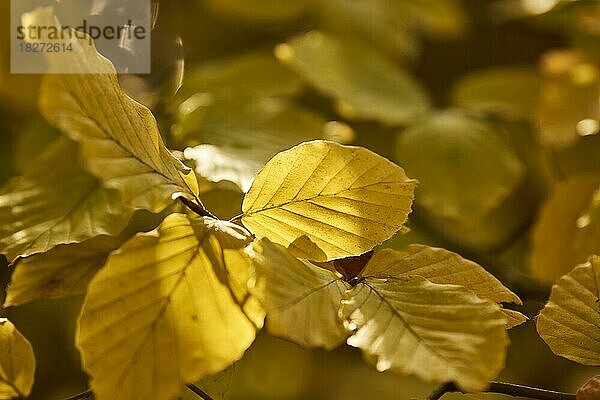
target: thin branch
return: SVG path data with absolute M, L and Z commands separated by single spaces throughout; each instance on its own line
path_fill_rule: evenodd
M 211 396 L 195 385 L 193 384 L 189 384 L 185 386 L 195 394 L 204 400 L 214 400 Z M 70 397 L 63 400 L 85 400 L 93 398 L 93 393 L 90 389 L 86 391 L 81 393 Z
M 198 396 L 204 400 L 213 400 L 211 396 L 206 393 L 194 384 L 189 384 L 187 385 L 186 385 L 188 389 Z
M 495 382 L 491 382 L 489 388 L 483 392 L 486 393 L 490 393 L 501 394 L 510 396 L 541 400 L 576 400 L 576 395 L 571 393 L 558 392 L 527 386 L 509 383 Z M 442 385 L 431 394 L 429 396 L 426 400 L 439 400 L 446 394 L 456 392 L 465 393 L 453 383 L 447 383 Z
M 186 198 L 182 197 L 178 197 L 179 200 L 187 207 L 192 211 L 198 215 L 204 217 L 210 217 L 215 219 L 219 219 L 218 218 L 205 208 L 203 204 L 201 203 L 196 203 Z
M 93 398 L 93 394 L 91 390 L 86 390 L 86 391 L 76 395 L 69 397 L 63 400 L 82 400 L 91 399 Z

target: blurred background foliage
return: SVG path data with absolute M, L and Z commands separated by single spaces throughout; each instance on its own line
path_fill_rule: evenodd
M 120 80 L 131 96 L 150 107 L 156 115 L 167 143 L 195 168 L 202 181 L 203 200 L 218 217 L 228 218 L 239 213 L 242 195 L 261 166 L 273 155 L 302 141 L 322 138 L 365 146 L 397 162 L 420 181 L 414 213 L 410 216 L 410 233 L 394 237 L 382 246 L 399 248 L 411 242 L 447 247 L 481 263 L 525 299 L 525 313 L 534 318 L 549 294 L 549 286 L 558 278 L 600 248 L 600 1 L 588 0 L 162 0 L 153 37 L 153 73 L 146 76 L 123 76 Z M 262 334 L 243 360 L 218 379 L 230 382 L 226 399 L 396 399 L 423 398 L 434 386 L 414 379 L 376 373 L 363 363 L 358 352 L 346 347 L 330 353 L 307 350 Z M 38 302 L 5 312 L 33 343 L 39 361 L 33 398 L 57 400 L 85 389 L 86 380 L 73 345 L 74 324 L 81 298 Z M 9 0 L 0 1 L 2 27 L 0 45 L 0 126 L 2 134 L 0 182 L 27 170 L 29 164 L 59 134 L 42 119 L 36 106 L 40 77 L 9 74 Z M 553 356 L 537 335 L 532 321 L 513 330 L 507 366 L 500 379 L 572 392 L 596 371 Z M 157 224 L 160 217 L 138 212 L 129 230 L 149 230 Z M 2 280 L 7 283 L 11 269 L 2 268 Z

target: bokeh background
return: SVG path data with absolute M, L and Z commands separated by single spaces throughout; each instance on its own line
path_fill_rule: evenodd
M 547 299 L 552 281 L 600 249 L 600 122 L 600 1 L 578 0 L 160 0 L 153 38 L 153 72 L 149 75 L 120 77 L 130 95 L 154 110 L 168 145 L 193 164 L 203 177 L 203 200 L 222 219 L 238 214 L 242 195 L 255 173 L 272 155 L 301 141 L 322 138 L 365 146 L 397 162 L 421 182 L 408 234 L 395 237 L 382 245 L 398 249 L 409 243 L 424 243 L 454 250 L 486 267 L 525 300 L 524 311 L 532 320 L 510 332 L 511 342 L 507 365 L 499 379 L 572 392 L 599 369 L 585 368 L 553 355 L 535 332 L 534 318 Z M 225 398 L 286 400 L 423 399 L 436 385 L 387 373 L 377 373 L 362 360 L 359 351 L 346 347 L 330 352 L 305 350 L 288 342 L 262 334 L 244 358 L 224 379 L 231 381 Z M 32 400 L 58 400 L 86 389 L 86 376 L 81 370 L 73 336 L 81 298 L 42 301 L 3 311 L 34 344 L 38 367 Z M 9 74 L 9 0 L 0 0 L 1 31 L 0 48 L 0 183 L 20 173 L 59 134 L 40 117 L 36 103 L 41 76 Z M 151 229 L 160 218 L 147 214 L 137 214 L 140 226 Z M 12 269 L 0 258 L 2 285 L 8 283 Z M 474 398 L 501 399 L 493 395 L 479 395 Z M 450 400 L 469 396 L 447 395 Z

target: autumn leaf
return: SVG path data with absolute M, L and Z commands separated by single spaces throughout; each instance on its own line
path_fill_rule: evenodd
M 103 188 L 98 180 L 80 168 L 78 161 L 78 150 L 75 144 L 64 138 L 53 143 L 22 176 L 13 178 L 0 191 L 0 251 L 12 262 L 18 257 L 25 257 L 33 254 L 45 252 L 60 244 L 76 243 L 102 235 L 117 235 L 124 229 L 133 213 L 133 209 L 124 205 L 117 191 Z
M 5 318 L 0 318 L 0 399 L 5 400 L 28 397 L 31 391 L 34 382 L 35 360 L 33 350 L 31 345 L 27 340 L 15 327 L 12 323 Z
M 426 279 L 435 284 L 441 284 L 458 285 L 470 290 L 480 298 L 487 299 L 499 304 L 506 303 L 512 303 L 522 305 L 520 298 L 506 287 L 496 278 L 476 263 L 463 258 L 459 255 L 444 249 L 415 244 L 407 246 L 404 250 L 383 249 L 374 255 L 366 267 L 363 276 L 386 277 L 392 279 L 411 279 L 418 276 Z M 527 317 L 516 311 L 503 309 L 507 322 L 507 327 L 511 328 L 527 321 Z
M 558 280 L 554 286 L 549 300 L 537 319 L 537 331 L 555 354 L 585 365 L 600 366 L 600 311 L 599 307 L 600 297 L 599 287 L 600 277 L 600 257 L 592 256 L 587 263 L 580 265 Z
M 134 207 L 159 212 L 171 203 L 174 195 L 195 199 L 198 193 L 197 181 L 192 171 L 175 158 L 165 146 L 159 132 L 156 120 L 148 109 L 130 98 L 120 87 L 114 67 L 111 62 L 99 54 L 86 38 L 79 39 L 75 35 L 67 41 L 75 50 L 65 53 L 57 52 L 45 54 L 52 71 L 70 72 L 66 74 L 51 74 L 46 76 L 43 82 L 40 97 L 41 111 L 48 121 L 58 127 L 67 135 L 80 144 L 85 168 L 101 180 L 106 187 L 117 189 L 126 203 Z M 24 25 L 57 26 L 52 7 L 38 9 L 23 16 Z
M 590 255 L 600 252 L 599 209 L 600 175 L 584 175 L 573 177 L 557 182 L 552 188 L 547 199 L 541 208 L 532 232 L 532 239 L 528 262 L 529 270 L 534 277 L 545 283 L 552 284 L 559 278 L 569 272 L 574 266 L 586 261 Z
M 258 254 L 256 261 L 258 286 L 261 290 L 259 297 L 267 312 L 267 328 L 270 333 L 290 340 L 307 348 L 320 347 L 331 350 L 344 342 L 348 334 L 338 317 L 338 312 L 344 292 L 351 286 L 342 280 L 340 275 L 304 260 L 300 260 L 291 255 L 287 249 L 266 239 L 263 239 L 253 245 L 254 249 Z
M 414 374 L 425 380 L 440 382 L 453 381 L 462 389 L 468 392 L 476 392 L 485 389 L 488 384 L 503 368 L 508 340 L 505 328 L 506 318 L 495 303 L 481 299 L 468 289 L 459 286 L 434 284 L 421 277 L 412 277 L 410 281 L 382 276 L 372 276 L 367 266 L 362 281 L 344 296 L 341 312 L 347 328 L 356 331 L 346 340 L 349 345 L 360 348 L 375 365 L 378 371 L 391 370 L 401 374 Z
M 113 400 L 139 398 L 170 400 L 180 393 L 186 383 L 193 383 L 203 377 L 219 372 L 240 358 L 253 341 L 257 327 L 256 322 L 264 317 L 263 311 L 252 308 L 254 315 L 245 314 L 250 310 L 240 300 L 239 294 L 223 283 L 229 270 L 236 274 L 245 265 L 232 263 L 251 239 L 244 229 L 209 219 L 189 218 L 181 214 L 169 215 L 158 229 L 149 233 L 137 235 L 110 256 L 105 266 L 90 283 L 79 323 L 77 345 L 82 353 L 84 368 L 92 375 L 91 387 L 99 400 Z
M 390 237 L 402 228 L 411 210 L 416 181 L 409 179 L 401 168 L 384 158 L 364 148 L 345 146 L 325 141 L 312 141 L 278 154 L 259 173 L 245 197 L 242 207 L 243 215 L 242 221 L 252 232 L 289 248 L 296 256 L 317 261 L 324 261 L 349 256 L 362 254 Z
M 81 295 L 85 293 L 89 282 L 100 268 L 104 265 L 110 253 L 119 247 L 119 241 L 116 237 L 100 236 L 80 243 L 65 245 L 60 245 L 45 253 L 32 256 L 19 261 L 11 277 L 11 281 L 7 289 L 6 299 L 3 307 L 17 306 L 40 298 L 57 298 L 75 295 Z

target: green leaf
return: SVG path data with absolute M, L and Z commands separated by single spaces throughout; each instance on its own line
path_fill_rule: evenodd
M 248 294 L 240 300 L 239 281 L 236 288 L 225 284 L 231 276 L 238 276 L 248 265 L 239 262 L 243 249 L 251 239 L 247 232 L 228 223 L 209 219 L 190 219 L 181 213 L 168 216 L 158 229 L 146 234 L 139 234 L 110 256 L 105 266 L 91 281 L 83 307 L 78 329 L 77 344 L 82 353 L 84 368 L 92 375 L 91 387 L 99 400 L 114 400 L 138 398 L 151 398 L 157 400 L 169 400 L 179 394 L 186 383 L 193 383 L 203 377 L 219 372 L 240 358 L 254 340 L 258 321 L 264 317 L 263 311 L 254 309 L 254 314 L 248 316 Z
M 20 261 L 12 275 L 3 307 L 17 306 L 37 299 L 48 298 L 57 298 L 84 294 L 90 281 L 96 273 L 105 263 L 110 253 L 119 247 L 119 241 L 116 237 L 100 236 L 80 243 L 68 245 L 60 245 L 45 253 L 32 256 Z
M 230 58 L 189 66 L 184 77 L 183 85 L 177 96 L 188 98 L 197 93 L 207 93 L 215 95 L 237 95 L 241 93 L 258 97 L 265 97 L 291 95 L 296 94 L 302 90 L 303 84 L 299 77 L 287 67 L 281 64 L 272 54 L 260 52 L 254 52 Z
M 480 298 L 487 299 L 499 304 L 504 303 L 515 303 L 522 306 L 522 302 L 519 297 L 507 288 L 496 278 L 476 263 L 465 259 L 459 255 L 444 249 L 415 244 L 408 246 L 401 251 L 389 249 L 384 249 L 375 254 L 368 264 L 362 275 L 366 276 L 385 277 L 397 279 L 411 279 L 418 276 L 426 279 L 432 283 L 458 285 L 470 290 Z M 511 328 L 525 322 L 528 318 L 517 312 L 510 310 L 503 310 L 507 319 L 507 327 Z
M 98 180 L 82 170 L 78 163 L 78 150 L 75 144 L 66 140 L 59 140 L 52 144 L 29 168 L 25 175 L 12 179 L 0 191 L 0 252 L 6 255 L 10 262 L 19 257 L 25 257 L 33 254 L 45 252 L 60 244 L 77 243 L 100 235 L 118 235 L 127 224 L 134 210 L 122 204 L 118 191 L 103 188 Z
M 502 204 L 517 187 L 524 175 L 524 167 L 512 150 L 493 126 L 477 119 L 452 111 L 433 115 L 422 122 L 413 126 L 399 136 L 397 147 L 397 158 L 406 169 L 408 174 L 417 178 L 420 184 L 416 203 L 435 216 L 467 220 L 480 220 Z
M 317 261 L 323 261 L 361 254 L 381 243 L 402 228 L 411 210 L 416 182 L 407 177 L 403 169 L 384 158 L 364 148 L 341 145 L 325 141 L 314 141 L 302 144 L 275 156 L 260 172 L 246 195 L 242 206 L 243 216 L 242 221 L 252 232 L 289 248 L 296 256 Z
M 307 81 L 319 90 L 337 100 L 338 110 L 347 118 L 366 120 L 376 120 L 388 125 L 404 125 L 425 112 L 429 107 L 429 101 L 424 91 L 410 74 L 383 57 L 370 47 L 350 41 L 341 41 L 330 35 L 318 32 L 313 32 L 296 38 L 276 49 L 276 54 L 280 60 L 291 66 Z
M 550 347 L 555 354 L 585 365 L 600 366 L 600 295 L 599 291 L 600 279 L 600 260 L 599 256 L 594 256 L 585 264 L 578 266 L 562 278 L 553 286 L 551 295 L 549 300 L 537 319 L 537 329 L 541 337 Z
M 5 400 L 28 397 L 34 382 L 35 362 L 34 354 L 31 344 L 21 334 L 10 321 L 5 318 L 0 318 L 0 399 Z
M 338 319 L 338 312 L 344 292 L 351 287 L 342 280 L 340 275 L 304 260 L 300 260 L 291 255 L 285 248 L 265 238 L 254 244 L 254 249 L 258 254 L 256 261 L 257 286 L 260 290 L 258 295 L 267 312 L 267 328 L 270 334 L 282 337 L 308 348 L 321 347 L 330 350 L 342 344 L 349 334 Z
M 529 268 L 534 277 L 549 284 L 554 283 L 558 278 L 567 273 L 576 265 L 585 262 L 590 255 L 600 252 L 600 212 L 598 196 L 600 192 L 600 175 L 585 175 L 568 179 L 556 183 L 552 189 L 546 201 L 541 208 L 533 229 L 531 245 L 529 256 Z
M 497 67 L 478 71 L 462 78 L 454 88 L 452 96 L 454 105 L 479 112 L 505 115 L 512 118 L 525 119 L 531 119 L 536 109 L 540 94 L 540 78 L 536 71 L 530 68 L 522 67 Z
M 74 36 L 66 41 L 73 46 L 73 52 L 61 53 L 45 53 L 52 70 L 68 71 L 72 74 L 51 74 L 46 76 L 43 82 L 40 97 L 41 111 L 48 121 L 58 127 L 71 138 L 80 143 L 85 168 L 102 181 L 105 186 L 119 190 L 124 202 L 134 207 L 158 212 L 171 203 L 173 195 L 179 195 L 194 199 L 198 192 L 196 179 L 192 171 L 175 158 L 164 145 L 155 118 L 148 109 L 131 99 L 120 87 L 114 67 L 108 60 L 99 54 L 87 39 L 78 39 Z M 32 25 L 51 27 L 57 24 L 51 8 L 41 8 L 24 17 Z M 94 74 L 85 73 L 91 71 L 98 72 Z
M 340 37 L 349 37 L 355 40 L 376 46 L 395 56 L 399 55 L 406 58 L 415 58 L 419 49 L 418 41 L 409 25 L 406 15 L 401 14 L 406 10 L 401 10 L 398 2 L 391 2 L 387 0 L 355 0 L 351 2 L 343 0 L 326 0 L 315 2 L 314 7 L 319 20 L 319 25 L 322 30 Z
M 425 380 L 440 382 L 454 381 L 463 391 L 476 392 L 484 390 L 489 383 L 503 368 L 508 340 L 505 328 L 506 319 L 496 304 L 488 300 L 481 299 L 467 289 L 459 286 L 434 284 L 421 277 L 413 277 L 408 281 L 394 277 L 371 275 L 368 267 L 362 274 L 363 280 L 346 294 L 340 313 L 345 320 L 346 327 L 356 331 L 346 342 L 350 345 L 362 349 L 368 359 L 373 361 L 379 371 L 391 370 L 403 374 L 414 374 Z

